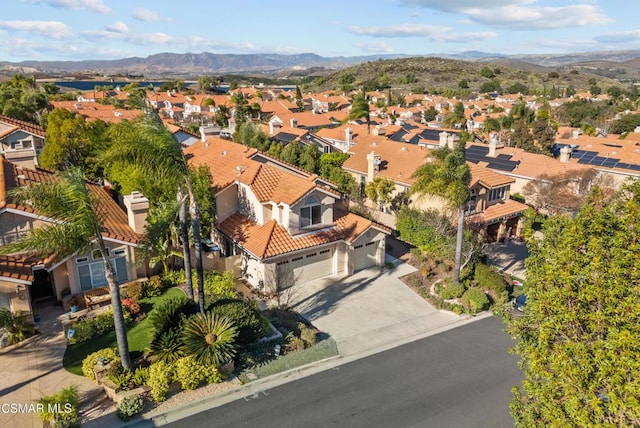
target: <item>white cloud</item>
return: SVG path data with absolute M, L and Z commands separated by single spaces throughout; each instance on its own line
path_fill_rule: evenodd
M 149 9 L 143 8 L 136 8 L 133 13 L 132 16 L 134 19 L 145 22 L 151 22 L 172 21 L 172 19 L 163 17 L 159 13 Z
M 68 38 L 72 36 L 72 35 L 68 28 L 64 23 L 57 21 L 0 21 L 0 29 L 4 29 L 8 31 L 23 31 L 21 32 L 40 34 L 50 38 L 57 39 Z
M 83 9 L 90 10 L 97 12 L 101 14 L 107 14 L 111 12 L 111 8 L 105 5 L 102 0 L 34 0 L 34 3 L 39 4 L 45 4 L 49 5 L 53 7 L 66 9 L 77 10 Z
M 466 32 L 462 33 L 451 33 L 443 34 L 438 38 L 434 39 L 434 41 L 439 41 L 455 43 L 463 42 L 464 43 L 468 43 L 482 41 L 490 39 L 497 37 L 497 34 L 494 32 Z
M 632 31 L 615 32 L 609 33 L 594 37 L 596 41 L 604 43 L 619 44 L 623 44 L 636 42 L 640 42 L 640 30 L 630 30 Z
M 444 32 L 451 31 L 452 27 L 441 26 L 437 26 L 422 24 L 400 24 L 396 25 L 375 27 L 365 27 L 353 26 L 348 28 L 348 31 L 356 35 L 375 37 L 433 37 L 440 33 Z
M 354 46 L 360 49 L 365 52 L 370 53 L 390 53 L 394 51 L 392 47 L 386 43 L 381 41 L 374 41 L 372 42 L 355 43 Z
M 472 22 L 490 26 L 513 29 L 533 30 L 574 27 L 612 23 L 612 19 L 594 5 L 585 1 L 581 4 L 577 4 L 555 7 L 544 7 L 536 6 L 536 0 L 488 0 L 484 1 L 462 0 L 401 0 L 400 4 L 408 6 L 417 6 L 445 12 L 465 15 Z
M 128 33 L 129 29 L 125 23 L 121 21 L 118 21 L 106 27 L 106 30 L 111 32 L 120 33 Z
M 42 58 L 46 60 L 52 56 L 74 59 L 78 57 L 79 48 L 75 45 L 60 41 L 36 41 L 20 39 L 12 39 L 10 40 L 4 40 L 0 42 L 0 51 L 8 52 L 13 57 L 18 58 L 22 58 L 30 60 Z

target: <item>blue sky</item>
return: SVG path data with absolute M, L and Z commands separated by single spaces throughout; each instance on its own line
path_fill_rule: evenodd
M 236 1 L 192 0 L 167 1 L 113 0 L 14 0 L 3 3 L 0 15 L 0 61 L 112 59 L 136 56 L 145 57 L 159 52 L 262 53 L 293 54 L 311 52 L 326 56 L 457 53 L 472 50 L 507 54 L 558 53 L 605 50 L 640 49 L 640 24 L 631 2 L 619 0 L 474 0 L 377 0 L 269 1 L 247 0 Z

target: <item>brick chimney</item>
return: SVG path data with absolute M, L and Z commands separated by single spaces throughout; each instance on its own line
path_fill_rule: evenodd
M 374 180 L 376 172 L 378 172 L 381 159 L 380 155 L 373 151 L 371 153 L 367 154 L 366 159 L 367 157 L 367 182 L 371 182 Z
M 127 210 L 128 222 L 129 226 L 137 233 L 143 234 L 145 230 L 145 222 L 148 214 L 149 202 L 147 198 L 141 193 L 137 191 L 133 191 L 130 195 L 124 195 L 124 204 Z

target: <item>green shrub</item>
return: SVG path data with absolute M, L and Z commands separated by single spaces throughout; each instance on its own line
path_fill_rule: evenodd
M 174 365 L 175 369 L 175 376 L 174 380 L 180 382 L 182 389 L 191 390 L 196 389 L 202 382 L 206 380 L 207 374 L 204 369 L 206 368 L 190 355 L 177 360 Z
M 156 402 L 160 402 L 165 400 L 171 384 L 173 380 L 173 366 L 162 361 L 158 361 L 149 367 L 149 376 L 146 384 L 151 388 L 151 395 Z
M 259 313 L 256 304 L 252 301 L 248 302 L 239 300 L 232 300 L 224 299 L 214 303 L 211 307 L 211 312 L 216 315 L 228 318 L 234 323 L 238 331 L 238 336 L 236 340 L 239 345 L 244 345 L 255 342 L 260 334 L 261 330 L 261 322 Z
M 152 334 L 152 337 L 159 333 L 179 326 L 182 320 L 183 311 L 189 302 L 187 297 L 183 294 L 167 299 L 157 304 L 149 314 L 150 330 Z
M 471 313 L 476 313 L 485 309 L 489 304 L 489 300 L 487 296 L 484 291 L 476 287 L 471 287 L 462 295 L 463 304 L 468 308 Z
M 120 365 L 120 358 L 115 349 L 109 348 L 104 348 L 88 355 L 88 356 L 83 359 L 82 364 L 82 371 L 85 377 L 91 380 L 95 380 L 95 376 L 93 370 L 98 361 L 101 356 L 109 363 Z
M 162 275 L 161 279 L 164 284 L 166 288 L 177 286 L 183 284 L 186 280 L 184 268 L 180 270 L 170 271 Z
M 131 371 L 117 371 L 109 375 L 109 379 L 118 386 L 119 390 L 127 390 L 132 389 L 133 385 L 133 377 L 134 373 Z
M 478 263 L 475 267 L 474 276 L 474 280 L 477 286 L 490 294 L 495 304 L 496 303 L 503 303 L 507 301 L 508 297 L 508 283 L 502 275 L 493 268 L 483 264 Z
M 152 276 L 148 281 L 143 282 L 144 297 L 156 297 L 161 295 L 165 288 L 165 287 L 160 277 L 156 275 L 157 276 Z
M 135 281 L 126 285 L 124 289 L 123 298 L 129 298 L 133 299 L 137 301 L 145 297 L 144 292 L 143 286 L 143 282 L 139 281 Z
M 72 324 L 71 328 L 75 331 L 73 336 L 69 340 L 70 343 L 80 343 L 89 340 L 95 336 L 100 336 L 108 332 L 113 330 L 114 327 L 113 312 L 110 310 L 93 318 L 87 319 L 82 319 Z
M 215 272 L 205 272 L 204 279 L 204 287 L 206 295 L 213 295 L 230 298 L 237 298 L 237 294 L 235 290 L 235 274 L 231 271 L 226 271 L 222 274 Z M 194 284 L 195 288 L 197 288 L 196 284 Z
M 180 332 L 178 328 L 174 328 L 161 332 L 157 333 L 150 343 L 147 351 L 147 355 L 168 363 L 172 363 L 184 356 L 183 347 Z
M 80 421 L 78 416 L 79 398 L 77 390 L 75 386 L 70 386 L 50 396 L 43 397 L 37 402 L 43 406 L 43 411 L 39 413 L 40 418 L 46 425 L 61 428 L 80 427 Z M 53 410 L 58 408 L 58 412 Z
M 149 374 L 149 367 L 138 367 L 140 368 L 135 369 L 132 380 L 136 387 L 140 387 L 146 385 L 148 380 Z
M 464 285 L 460 283 L 450 282 L 438 292 L 440 296 L 444 300 L 461 297 L 465 291 Z
M 203 371 L 205 375 L 205 381 L 209 384 L 222 382 L 224 380 L 224 376 L 216 366 L 210 365 L 212 366 L 204 366 Z
M 143 407 L 143 400 L 141 396 L 137 395 L 133 395 L 123 398 L 117 407 L 117 415 L 121 420 L 126 421 L 130 419 L 141 412 Z

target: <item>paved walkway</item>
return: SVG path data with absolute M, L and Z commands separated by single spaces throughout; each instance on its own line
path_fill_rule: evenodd
M 338 279 L 332 277 L 324 278 L 306 283 L 292 306 L 321 330 L 331 335 L 337 343 L 340 354 L 346 356 L 366 353 L 396 346 L 426 332 L 438 329 L 457 322 L 463 318 L 451 313 L 437 310 L 402 282 L 399 278 L 415 271 L 413 267 L 392 257 L 387 260 L 394 262 L 394 269 L 382 270 L 378 267 L 365 269 L 349 277 Z
M 62 360 L 66 347 L 66 341 L 62 332 L 62 327 L 56 317 L 64 313 L 61 308 L 48 304 L 40 309 L 42 320 L 36 327 L 40 333 L 17 345 L 0 350 L 0 405 L 16 403 L 22 405 L 36 403 L 41 397 L 53 394 L 64 388 L 73 385 L 77 386 L 82 402 L 81 406 L 83 419 L 99 417 L 113 410 L 113 406 L 96 384 L 83 377 L 69 373 L 62 367 Z M 42 423 L 36 413 L 15 413 L 0 411 L 0 428 L 14 428 L 42 427 Z

